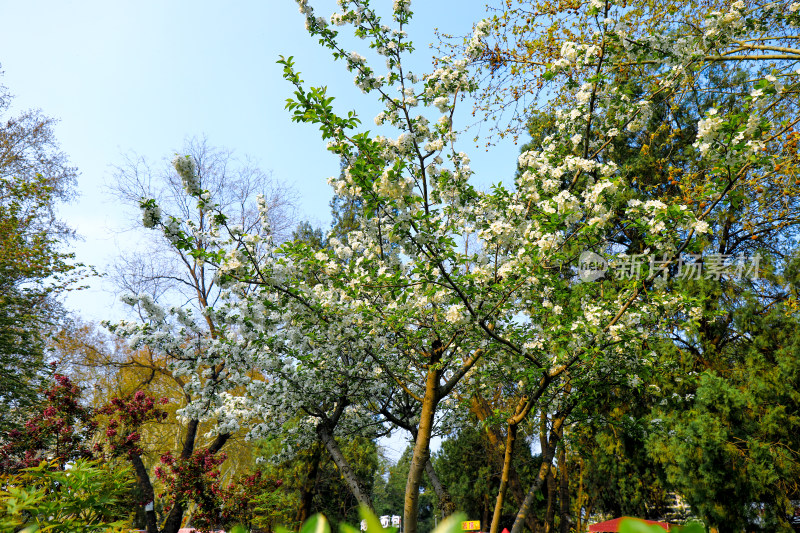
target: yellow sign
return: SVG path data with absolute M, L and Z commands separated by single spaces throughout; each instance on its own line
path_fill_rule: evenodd
M 480 521 L 475 520 L 477 521 L 465 521 L 461 523 L 461 529 L 464 531 L 480 531 Z

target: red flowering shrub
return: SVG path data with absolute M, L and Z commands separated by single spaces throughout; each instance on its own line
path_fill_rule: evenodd
M 166 485 L 165 493 L 161 495 L 165 504 L 165 513 L 169 511 L 176 503 L 186 507 L 190 501 L 198 506 L 192 517 L 193 527 L 203 530 L 210 530 L 221 526 L 224 520 L 221 513 L 223 501 L 218 468 L 227 457 L 224 453 L 213 454 L 207 450 L 200 450 L 194 452 L 188 459 L 174 458 L 170 452 L 161 456 L 161 465 L 156 467 L 156 477 Z
M 108 415 L 109 418 L 105 432 L 108 442 L 109 452 L 115 455 L 142 454 L 139 442 L 141 438 L 141 429 L 144 424 L 151 421 L 159 422 L 166 419 L 167 413 L 155 405 L 168 403 L 168 398 L 162 398 L 158 401 L 153 397 L 149 396 L 142 391 L 137 391 L 130 399 L 116 398 L 112 399 L 110 403 L 98 410 L 98 413 Z
M 17 472 L 25 468 L 36 466 L 44 459 L 52 460 L 62 469 L 68 461 L 80 458 L 90 458 L 92 454 L 88 445 L 97 425 L 92 419 L 92 411 L 79 403 L 81 391 L 68 377 L 55 373 L 53 386 L 43 392 L 44 402 L 40 412 L 34 415 L 26 421 L 20 430 L 13 430 L 8 433 L 7 440 L 0 448 L 0 473 L 6 474 Z
M 250 475 L 244 475 L 225 486 L 221 483 L 219 468 L 226 458 L 224 453 L 212 454 L 206 450 L 196 452 L 188 459 L 175 458 L 168 453 L 161 456 L 161 465 L 156 467 L 156 476 L 167 486 L 163 496 L 167 510 L 177 503 L 187 506 L 188 502 L 194 502 L 197 507 L 192 516 L 192 526 L 203 531 L 208 531 L 219 528 L 229 528 L 234 525 L 241 524 L 249 528 L 258 523 L 259 514 L 264 514 L 262 508 L 271 501 L 270 494 L 275 493 L 282 485 L 282 481 L 267 478 L 260 472 Z

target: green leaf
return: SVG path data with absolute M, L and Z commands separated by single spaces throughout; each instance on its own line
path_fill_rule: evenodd
M 321 514 L 317 513 L 311 517 L 301 526 L 300 533 L 330 533 L 330 526 L 326 518 Z
M 649 525 L 646 523 L 637 519 L 627 518 L 620 521 L 620 533 L 663 533 L 664 529 L 660 526 L 656 525 Z
M 462 513 L 455 513 L 442 522 L 434 529 L 433 533 L 457 533 L 461 531 L 461 522 L 467 519 L 466 515 Z
M 679 528 L 673 529 L 674 533 L 705 533 L 706 530 L 702 523 L 694 522 Z
M 377 516 L 367 507 L 362 505 L 359 509 L 359 513 L 363 520 L 367 520 L 367 531 L 370 533 L 383 531 L 383 528 Z
M 625 518 L 620 523 L 620 533 L 663 533 L 664 529 L 658 525 L 650 525 L 638 519 L 632 518 Z M 672 526 L 669 533 L 705 533 L 705 527 L 699 523 L 695 522 L 684 526 Z
M 339 525 L 340 533 L 360 533 L 360 529 L 350 525 L 343 522 Z

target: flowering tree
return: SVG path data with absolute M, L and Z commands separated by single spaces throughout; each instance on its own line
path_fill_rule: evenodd
M 677 201 L 665 184 L 647 188 L 619 152 L 630 136 L 644 135 L 656 109 L 667 123 L 686 96 L 702 90 L 719 41 L 742 40 L 769 17 L 793 25 L 795 15 L 768 9 L 746 12 L 741 4 L 708 16 L 706 32 L 683 35 L 680 46 L 659 46 L 658 33 L 634 40 L 614 19 L 624 13 L 610 3 L 595 2 L 584 7 L 594 35 L 592 43 L 563 42 L 559 58 L 548 65 L 542 79 L 565 78 L 570 89 L 556 105 L 552 131 L 519 157 L 520 170 L 512 186 L 481 191 L 472 184 L 468 155 L 455 149 L 458 136 L 453 123 L 458 95 L 477 89 L 467 67 L 482 54 L 490 24 L 479 23 L 462 59 L 442 57 L 433 72 L 421 76 L 404 69 L 403 60 L 414 50 L 403 29 L 412 15 L 409 1 L 396 0 L 390 14 L 394 29 L 364 0 L 342 0 L 331 20 L 317 16 L 305 0 L 298 1 L 309 31 L 355 74 L 355 84 L 385 105 L 375 124 L 398 135 L 390 137 L 365 132 L 356 113 L 338 114 L 324 88 L 306 88 L 290 58 L 282 59 L 285 77 L 296 89 L 287 106 L 296 121 L 316 123 L 330 150 L 346 162 L 343 174 L 329 181 L 338 197 L 357 199 L 363 210 L 347 240 L 332 238 L 323 250 L 299 241 L 278 246 L 271 237 L 266 203 L 262 201 L 262 227 L 250 233 L 233 224 L 200 183 L 190 160 L 174 161 L 188 194 L 207 215 L 206 230 L 176 217 L 163 216 L 154 198 L 142 201 L 145 226 L 161 228 L 174 246 L 218 268 L 217 280 L 225 290 L 221 304 L 203 311 L 218 323 L 217 336 L 200 339 L 186 310 L 166 310 L 140 298 L 151 324 L 120 330 L 129 337 L 177 352 L 193 349 L 194 357 L 176 357 L 173 367 L 197 398 L 184 409 L 185 416 L 216 420 L 220 433 L 247 424 L 255 435 L 279 430 L 288 413 L 305 413 L 308 423 L 294 431 L 299 439 L 318 434 L 336 461 L 335 431 L 383 424 L 391 396 L 400 390 L 416 403 L 415 442 L 406 486 L 404 530 L 415 533 L 420 483 L 436 418 L 455 394 L 503 385 L 508 425 L 506 455 L 513 454 L 513 428 L 544 403 L 555 415 L 544 447 L 545 462 L 518 513 L 513 532 L 518 532 L 549 469 L 562 426 L 583 393 L 608 380 L 634 379 L 656 363 L 646 340 L 678 323 L 699 320 L 698 299 L 670 281 L 686 264 L 684 253 L 702 251 L 711 216 L 737 196 L 743 181 L 774 177 L 774 155 L 793 157 L 780 141 L 793 132 L 795 122 L 770 115 L 787 102 L 792 71 L 761 79 L 734 110 L 707 109 L 697 123 L 696 157 Z M 334 26 L 350 26 L 386 63 L 386 73 L 379 75 L 362 54 L 343 49 Z M 682 171 L 668 172 L 671 184 Z
M 211 309 L 220 297 L 215 264 L 201 257 L 206 250 L 215 250 L 216 237 L 208 231 L 213 225 L 208 210 L 196 205 L 183 194 L 184 187 L 190 186 L 193 193 L 204 191 L 207 199 L 213 193 L 217 203 L 242 230 L 250 232 L 260 224 L 254 193 L 263 192 L 271 209 L 271 222 L 276 229 L 276 239 L 282 239 L 293 222 L 294 192 L 248 161 L 235 158 L 231 152 L 209 146 L 205 139 L 193 139 L 184 144 L 185 156 L 176 158 L 177 168 L 170 164 L 165 171 L 155 168 L 142 158 L 130 157 L 116 169 L 114 192 L 124 201 L 137 205 L 142 198 L 159 198 L 158 217 L 162 210 L 172 216 L 170 230 L 150 241 L 150 252 L 121 258 L 115 276 L 120 288 L 130 295 L 123 299 L 137 311 L 138 320 L 122 322 L 109 328 L 118 335 L 129 338 L 133 349 L 119 357 L 98 357 L 91 364 L 114 368 L 138 381 L 133 390 L 161 382 L 172 383 L 178 392 L 169 394 L 180 407 L 188 407 L 177 421 L 181 437 L 175 461 L 192 461 L 198 453 L 215 455 L 229 442 L 238 428 L 237 424 L 222 425 L 212 412 L 220 406 L 204 403 L 208 398 L 226 394 L 238 395 L 235 391 L 248 372 L 239 377 L 228 372 L 219 352 L 227 353 L 232 340 L 240 337 L 231 322 Z M 179 529 L 186 508 L 187 498 L 175 497 L 164 527 L 167 532 Z M 186 309 L 169 311 L 161 306 L 177 299 L 190 302 Z M 182 226 L 192 229 L 192 240 L 177 241 L 175 232 Z M 153 493 L 147 469 L 136 469 L 137 475 L 148 475 L 143 486 L 150 486 L 145 492 Z M 153 227 L 154 217 L 143 220 L 145 228 Z M 189 182 L 185 178 L 188 168 L 192 176 Z M 209 432 L 205 420 L 215 429 Z M 167 451 L 161 448 L 155 457 Z
M 755 293 L 765 309 L 792 298 L 779 280 L 734 279 L 720 261 L 737 255 L 762 253 L 785 258 L 794 252 L 798 224 L 796 94 L 798 49 L 796 45 L 799 3 L 725 2 L 594 3 L 594 9 L 574 10 L 574 4 L 531 1 L 503 4 L 465 45 L 474 50 L 484 93 L 477 103 L 497 118 L 501 133 L 519 133 L 518 125 L 530 126 L 544 100 L 532 98 L 544 93 L 557 94 L 556 102 L 582 101 L 604 113 L 598 98 L 588 90 L 600 73 L 628 94 L 637 105 L 649 105 L 643 128 L 623 129 L 605 149 L 619 165 L 621 173 L 642 201 L 654 199 L 669 205 L 683 205 L 705 215 L 697 229 L 705 232 L 692 251 L 699 257 L 696 267 L 706 268 L 703 280 L 682 285 L 674 290 L 700 296 L 690 320 L 681 320 L 661 350 L 680 354 L 681 361 L 695 361 L 687 366 L 663 356 L 661 369 L 704 370 L 730 366 L 731 356 L 717 357 L 751 335 L 734 319 Z M 668 70 L 686 69 L 693 73 L 663 92 L 656 89 L 670 82 Z M 629 60 L 622 62 L 607 54 L 609 42 L 625 48 Z M 708 190 L 728 191 L 717 201 L 707 201 Z M 552 68 L 571 60 L 571 68 Z M 650 91 L 654 98 L 638 98 Z M 579 51 L 594 50 L 585 56 Z
M 47 460 L 60 469 L 64 469 L 68 462 L 82 458 L 90 458 L 92 454 L 89 443 L 97 425 L 92 419 L 92 412 L 80 404 L 80 389 L 66 376 L 57 373 L 53 377 L 54 382 L 47 390 L 43 391 L 44 400 L 38 413 L 33 413 L 24 423 L 20 429 L 13 429 L 9 432 L 7 440 L 0 449 L 0 471 L 4 474 L 12 474 L 29 467 L 38 466 L 41 461 Z
M 159 401 L 141 391 L 137 391 L 131 398 L 113 398 L 109 403 L 98 410 L 99 414 L 106 415 L 108 419 L 105 424 L 105 432 L 106 451 L 112 456 L 122 457 L 130 462 L 143 500 L 138 503 L 145 509 L 145 522 L 148 533 L 158 532 L 154 507 L 155 495 L 148 471 L 142 458 L 144 451 L 141 446 L 143 426 L 149 422 L 163 421 L 167 416 L 166 412 L 157 407 L 157 403 L 164 404 L 168 403 L 168 398 L 163 398 Z M 99 452 L 102 448 L 99 442 L 96 446 Z
M 546 0 L 519 0 L 490 7 L 491 15 L 481 22 L 482 36 L 466 38 L 462 44 L 452 40 L 441 44 L 449 52 L 466 47 L 472 47 L 482 89 L 475 105 L 496 124 L 493 129 L 501 136 L 524 133 L 534 108 L 542 109 L 549 98 L 541 98 L 544 92 L 559 89 L 562 103 L 576 89 L 563 78 L 554 85 L 544 80 L 550 66 L 562 58 L 562 46 L 566 41 L 578 45 L 599 45 L 603 35 L 595 30 L 598 21 L 609 19 L 621 39 L 629 46 L 646 46 L 670 53 L 677 50 L 696 54 L 706 65 L 717 64 L 730 71 L 763 66 L 763 75 L 768 75 L 775 64 L 782 63 L 787 66 L 800 58 L 794 39 L 793 19 L 800 8 L 796 1 L 764 2 L 677 1 L 608 3 L 597 0 L 591 4 L 597 9 L 581 9 L 573 3 L 557 3 Z M 573 70 L 591 77 L 593 62 L 585 62 Z M 750 33 L 730 34 L 731 23 Z M 694 48 L 699 39 L 712 46 Z

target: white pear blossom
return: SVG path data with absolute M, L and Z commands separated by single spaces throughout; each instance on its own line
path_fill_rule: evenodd
M 694 227 L 695 232 L 699 234 L 708 233 L 710 228 L 709 229 L 709 224 L 705 221 L 700 220 L 695 222 Z
M 189 156 L 177 156 L 173 160 L 173 166 L 180 177 L 184 188 L 190 195 L 197 195 L 201 193 L 200 184 L 194 159 Z

